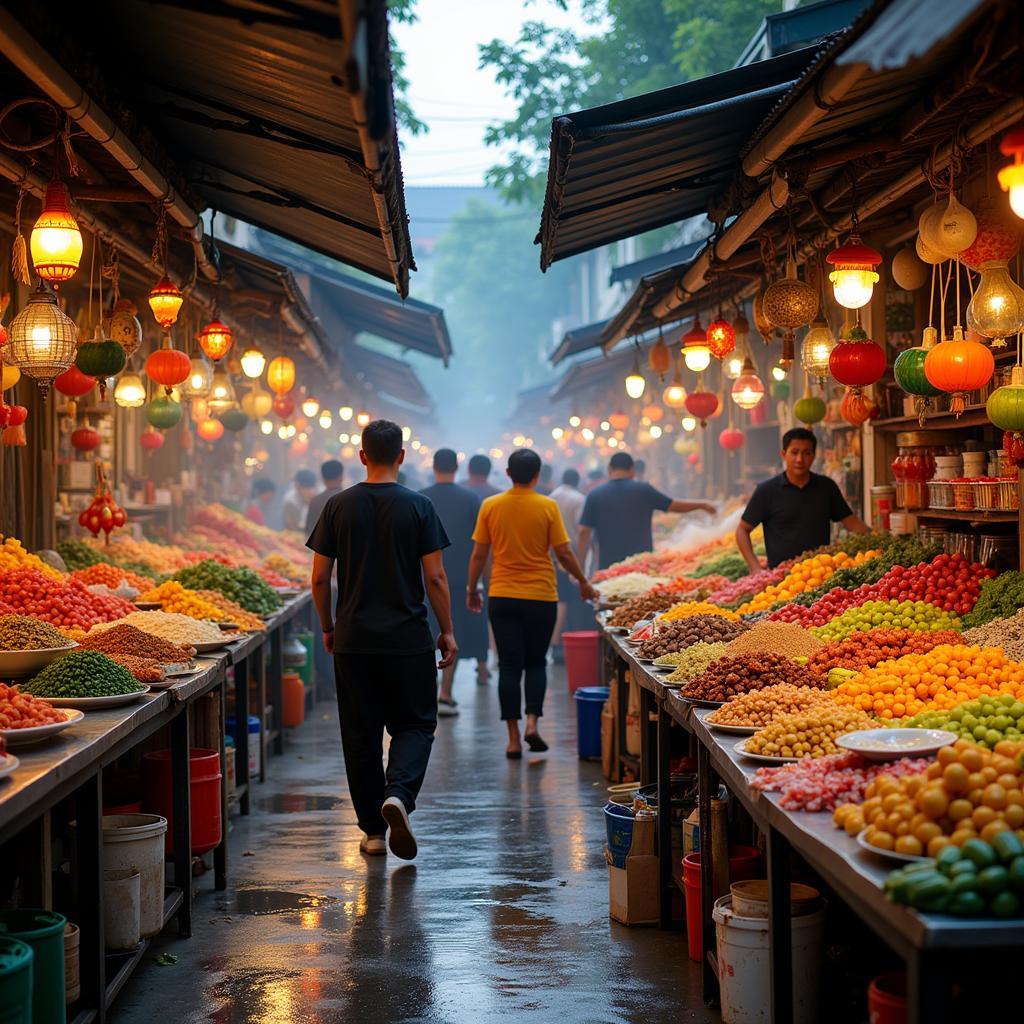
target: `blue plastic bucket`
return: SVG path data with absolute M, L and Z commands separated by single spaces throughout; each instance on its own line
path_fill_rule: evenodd
M 601 759 L 601 717 L 603 706 L 610 694 L 609 687 L 581 687 L 574 692 L 577 711 L 578 756 L 582 759 L 589 758 Z
M 634 818 L 633 808 L 609 802 L 604 808 L 606 825 L 607 845 L 615 867 L 625 867 L 625 859 L 631 847 Z

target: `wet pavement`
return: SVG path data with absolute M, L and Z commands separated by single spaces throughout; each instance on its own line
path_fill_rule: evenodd
M 517 1021 L 670 1024 L 719 1020 L 701 1004 L 699 972 L 687 958 L 684 934 L 625 928 L 608 920 L 603 814 L 604 783 L 598 765 L 576 759 L 574 707 L 560 670 L 553 671 L 542 731 L 552 751 L 507 761 L 494 684 L 478 688 L 471 663 L 463 662 L 455 685 L 462 716 L 441 720 L 420 805 L 412 819 L 421 849 L 416 862 L 364 857 L 344 778 L 335 708 L 321 703 L 271 766 L 271 780 L 254 790 L 252 815 L 232 818 L 230 889 L 215 893 L 211 873 L 197 879 L 193 939 L 161 938 L 152 951 L 176 954 L 178 963 L 162 967 L 150 961 L 128 982 L 109 1019 L 117 1024 L 222 1022 L 226 1024 L 329 1024 L 346 1020 L 373 1024 Z

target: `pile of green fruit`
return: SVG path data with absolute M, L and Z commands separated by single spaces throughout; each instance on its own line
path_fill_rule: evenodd
M 1009 694 L 1001 694 L 968 701 L 948 711 L 926 711 L 898 723 L 900 727 L 911 727 L 927 729 L 940 729 L 955 733 L 960 737 L 990 749 L 1003 739 L 1021 742 L 1024 737 L 1024 702 Z
M 811 627 L 811 632 L 824 641 L 841 640 L 855 632 L 865 632 L 878 628 L 901 628 L 920 631 L 959 629 L 960 621 L 956 616 L 924 601 L 873 600 L 849 609 L 823 626 Z
M 94 651 L 74 651 L 51 663 L 20 689 L 39 698 L 76 698 L 110 696 L 137 692 L 143 688 L 131 673 L 105 655 Z
M 104 561 L 103 557 L 96 551 L 81 541 L 73 539 L 59 541 L 56 545 L 56 550 L 64 562 L 69 572 L 86 568 Z
M 1021 914 L 1024 891 L 1024 844 L 1015 832 L 1007 831 L 996 834 L 990 842 L 975 838 L 968 839 L 962 846 L 947 846 L 934 858 L 927 858 L 891 873 L 885 880 L 884 889 L 892 902 L 927 912 L 944 913 L 968 917 L 988 914 L 999 918 L 1014 918 Z
M 699 579 L 712 575 L 721 575 L 730 581 L 734 581 L 749 573 L 749 569 L 743 557 L 735 552 L 727 552 L 705 563 L 691 573 L 691 578 Z
M 1015 615 L 1018 610 L 1024 606 L 1024 573 L 1017 571 L 1007 571 L 993 578 L 984 581 L 977 601 L 971 612 L 964 616 L 964 628 L 972 628 L 982 625 L 994 619 L 1005 618 Z
M 196 590 L 216 590 L 251 613 L 263 616 L 268 616 L 279 610 L 283 603 L 281 597 L 262 579 L 250 569 L 242 567 L 232 569 L 213 559 L 206 559 L 176 572 L 170 578 L 179 582 L 186 588 Z

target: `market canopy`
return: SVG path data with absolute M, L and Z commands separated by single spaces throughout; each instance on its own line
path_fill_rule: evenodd
M 807 47 L 788 54 L 634 98 L 561 116 L 553 120 L 546 194 L 538 238 L 543 271 L 557 260 L 703 213 L 736 172 L 738 151 L 772 107 L 790 90 L 818 52 L 818 47 Z
M 700 240 L 675 247 L 612 269 L 609 279 L 610 284 L 633 282 L 667 269 L 688 263 L 706 243 L 706 237 Z
M 596 347 L 600 345 L 603 332 L 610 321 L 604 320 L 574 328 L 565 333 L 561 341 L 555 349 L 549 356 L 549 360 L 553 365 L 557 365 L 566 359 Z
M 432 400 L 414 370 L 404 361 L 359 345 L 347 345 L 339 352 L 345 374 L 349 381 L 359 386 L 366 395 L 384 400 L 403 410 L 416 413 L 427 414 L 432 411 Z
M 633 364 L 635 354 L 632 349 L 626 349 L 612 356 L 603 356 L 578 362 L 569 368 L 550 392 L 551 401 L 571 397 L 577 397 L 591 391 L 604 390 L 615 382 L 621 383 Z

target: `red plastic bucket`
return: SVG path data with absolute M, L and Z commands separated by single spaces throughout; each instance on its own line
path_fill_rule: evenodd
M 595 631 L 579 631 L 577 632 L 563 632 L 562 637 L 569 693 L 584 687 L 599 686 L 599 633 Z
M 191 748 L 190 754 L 191 790 L 190 797 L 192 854 L 200 854 L 216 848 L 221 840 L 221 781 L 220 756 L 218 750 Z M 168 854 L 173 853 L 173 806 L 170 750 L 161 750 L 143 754 L 143 774 L 145 785 L 144 805 L 147 813 L 159 814 L 168 820 L 165 849 Z
M 142 800 L 123 804 L 111 806 L 104 806 L 103 811 L 103 816 L 109 816 L 142 813 Z
M 691 960 L 700 962 L 702 957 L 702 918 L 701 863 L 699 853 L 692 853 L 683 858 L 683 875 L 685 894 L 688 955 Z M 761 854 L 757 848 L 739 845 L 730 848 L 729 869 L 730 882 L 746 880 L 758 877 L 761 871 Z
M 868 990 L 869 1024 L 906 1024 L 907 1018 L 906 987 L 906 975 L 902 973 L 892 973 L 878 976 L 871 981 Z

